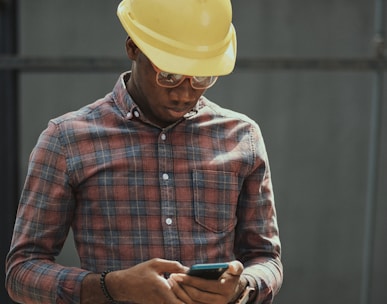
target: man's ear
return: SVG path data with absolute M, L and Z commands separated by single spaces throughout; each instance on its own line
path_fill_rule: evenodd
M 130 37 L 127 37 L 126 42 L 126 51 L 129 58 L 129 59 L 133 60 L 137 60 L 136 59 L 140 51 L 136 44 L 134 42 Z

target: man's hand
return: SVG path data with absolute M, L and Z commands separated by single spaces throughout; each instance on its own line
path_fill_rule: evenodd
M 238 261 L 233 261 L 229 263 L 229 269 L 223 274 L 219 280 L 208 280 L 191 276 L 184 274 L 172 274 L 168 280 L 169 283 L 173 291 L 180 300 L 187 304 L 201 303 L 224 304 L 234 301 L 243 290 L 247 283 L 246 279 L 240 276 L 243 270 L 243 265 Z
M 151 304 L 155 303 L 166 304 L 182 304 L 182 301 L 177 298 L 167 280 L 164 274 L 175 273 L 184 273 L 189 269 L 178 262 L 159 259 L 153 259 L 137 265 L 128 269 L 111 272 L 106 275 L 105 282 L 107 289 L 112 298 L 117 301 L 124 301 L 142 304 Z M 101 293 L 99 282 L 99 275 L 94 274 L 86 276 L 82 286 L 82 290 L 81 303 L 104 303 L 105 298 Z M 95 286 L 98 286 L 97 291 Z

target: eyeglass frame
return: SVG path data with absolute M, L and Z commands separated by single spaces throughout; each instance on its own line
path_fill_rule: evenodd
M 158 85 L 165 88 L 173 88 L 177 87 L 185 81 L 185 79 L 189 78 L 190 80 L 190 84 L 193 89 L 203 89 L 205 90 L 213 86 L 216 82 L 218 78 L 218 76 L 191 76 L 173 73 L 167 72 L 160 69 L 150 61 L 151 64 L 153 68 L 156 73 L 155 78 Z M 174 78 L 180 78 L 178 82 L 176 84 L 170 85 L 161 84 L 159 81 L 159 77 L 161 73 L 166 73 L 169 75 L 173 75 Z M 204 87 L 195 87 L 194 83 L 193 81 L 198 77 L 213 78 L 214 80 L 208 86 Z

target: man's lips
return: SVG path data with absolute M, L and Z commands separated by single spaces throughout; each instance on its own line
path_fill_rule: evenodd
M 181 108 L 171 107 L 166 109 L 170 110 L 169 111 L 177 113 L 185 113 L 189 112 L 191 108 L 187 107 Z

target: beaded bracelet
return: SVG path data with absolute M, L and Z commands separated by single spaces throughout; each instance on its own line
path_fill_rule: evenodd
M 111 272 L 111 270 L 107 270 L 107 271 L 102 272 L 100 278 L 100 285 L 103 292 L 105 296 L 109 301 L 109 302 L 114 304 L 118 304 L 111 296 L 107 289 L 105 282 L 105 278 L 107 274 Z

